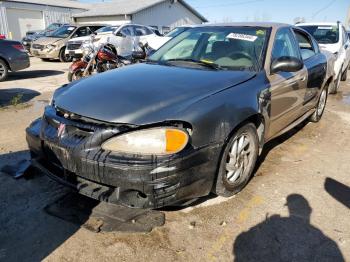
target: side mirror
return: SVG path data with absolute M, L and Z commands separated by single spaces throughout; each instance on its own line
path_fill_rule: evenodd
M 272 74 L 280 72 L 296 72 L 302 69 L 304 65 L 303 61 L 300 59 L 294 57 L 284 56 L 282 57 L 280 57 L 274 60 L 271 65 L 271 72 Z
M 138 59 L 145 59 L 146 57 L 146 53 L 143 51 L 133 51 L 132 54 L 132 58 L 140 60 Z

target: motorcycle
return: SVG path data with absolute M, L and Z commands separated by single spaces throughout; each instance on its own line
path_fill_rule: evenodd
M 124 66 L 133 63 L 128 59 L 118 55 L 115 47 L 107 41 L 106 43 L 94 44 L 95 35 L 94 34 L 89 38 L 91 39 L 82 44 L 83 56 L 80 60 L 72 59 L 74 60 L 69 69 L 68 77 L 68 81 L 71 82 L 92 75 L 94 71 L 101 73 L 106 71 Z

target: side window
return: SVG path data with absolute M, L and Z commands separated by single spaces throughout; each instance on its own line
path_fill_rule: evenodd
M 281 28 L 276 34 L 274 45 L 272 53 L 272 60 L 274 60 L 280 57 L 287 56 L 291 57 L 300 58 L 299 51 L 294 39 L 294 37 L 291 31 L 287 28 Z
M 135 26 L 135 35 L 138 36 L 142 36 L 149 35 L 153 33 L 151 30 L 146 27 L 140 26 Z
M 315 55 L 316 53 L 314 49 L 313 44 L 309 37 L 305 34 L 300 31 L 296 30 L 294 30 L 295 35 L 300 49 L 301 55 L 303 60 L 306 60 L 311 57 Z
M 132 36 L 133 34 L 132 29 L 133 31 L 132 27 L 128 26 L 126 26 L 122 28 L 120 32 L 124 35 L 127 36 Z
M 76 37 L 80 37 L 89 35 L 90 31 L 88 28 L 89 27 L 81 27 L 79 28 L 78 28 L 74 35 Z
M 146 35 L 150 35 L 154 33 L 153 32 L 150 28 L 146 27 L 144 27 L 144 29 L 146 33 Z

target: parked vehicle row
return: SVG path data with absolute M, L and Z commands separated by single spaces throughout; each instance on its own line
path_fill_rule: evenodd
M 103 73 L 62 86 L 54 93 L 51 104 L 45 108 L 44 117 L 35 120 L 27 129 L 27 139 L 34 165 L 54 179 L 90 197 L 135 208 L 157 208 L 170 205 L 180 205 L 211 192 L 224 196 L 234 195 L 243 189 L 252 175 L 257 160 L 265 143 L 305 121 L 319 122 L 326 106 L 329 87 L 333 79 L 327 68 L 327 57 L 321 51 L 313 36 L 300 27 L 271 23 L 234 23 L 219 25 L 204 25 L 190 28 L 168 41 L 144 62 Z
M 95 32 L 97 34 L 94 39 L 97 45 L 103 43 L 108 43 L 114 46 L 117 51 L 117 54 L 121 56 L 129 56 L 137 49 L 140 42 L 148 42 L 152 39 L 162 39 L 164 38 L 159 36 L 154 32 L 153 28 L 141 25 L 133 24 L 127 24 L 119 26 L 112 26 L 104 27 L 99 30 Z M 90 35 L 80 37 L 71 39 L 67 44 L 66 53 L 67 56 L 76 56 L 82 53 L 82 44 L 86 41 L 90 41 Z

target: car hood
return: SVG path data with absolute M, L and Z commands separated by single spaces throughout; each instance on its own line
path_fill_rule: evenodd
M 68 42 L 84 42 L 82 41 L 90 40 L 90 36 L 85 36 L 81 37 L 78 37 L 70 39 Z
M 58 90 L 54 96 L 54 102 L 57 107 L 75 114 L 86 117 L 107 122 L 120 123 L 125 123 L 139 125 L 154 123 L 169 120 L 180 120 L 181 112 L 194 103 L 227 88 L 237 85 L 254 77 L 256 73 L 247 71 L 220 71 L 203 69 L 182 68 L 178 67 L 149 64 L 137 64 L 106 72 L 71 84 Z
M 65 38 L 61 38 L 47 37 L 42 37 L 38 39 L 35 42 L 35 44 L 47 45 L 48 44 L 53 44 L 60 41 L 65 40 Z

